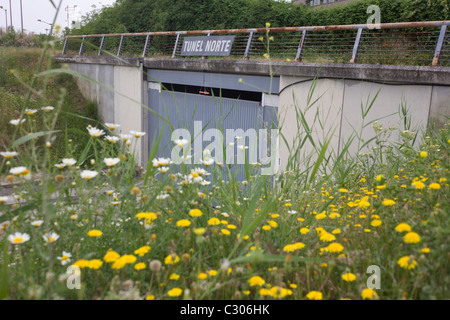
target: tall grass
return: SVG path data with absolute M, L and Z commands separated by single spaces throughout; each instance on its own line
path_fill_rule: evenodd
M 165 115 L 157 115 L 165 124 L 153 140 L 148 167 L 142 172 L 136 171 L 135 145 L 141 142 L 138 137 L 114 143 L 83 130 L 56 130 L 67 96 L 62 91 L 52 112 L 35 114 L 16 129 L 7 151 L 19 150 L 19 155 L 3 161 L 7 173 L 0 177 L 14 189 L 14 195 L 0 201 L 1 242 L 0 299 L 343 299 L 448 299 L 449 279 L 446 270 L 449 260 L 449 169 L 448 152 L 450 141 L 449 125 L 438 132 L 426 132 L 421 146 L 414 145 L 415 137 L 404 102 L 399 100 L 399 111 L 404 122 L 399 141 L 387 139 L 392 130 L 382 127 L 381 121 L 368 121 L 376 96 L 361 104 L 362 127 L 354 129 L 353 134 L 339 150 L 333 150 L 331 141 L 338 132 L 328 122 L 332 115 L 317 111 L 321 97 L 315 98 L 318 79 L 312 82 L 305 102 L 292 97 L 299 133 L 290 141 L 282 137 L 290 149 L 286 170 L 275 177 L 262 176 L 245 161 L 246 181 L 238 181 L 232 173 L 233 166 L 197 165 L 199 171 L 151 161 L 158 157 L 164 127 L 177 128 Z M 65 68 L 43 71 L 39 70 L 29 86 L 29 98 L 23 101 L 21 114 L 23 118 L 39 79 L 49 82 L 56 74 L 70 74 L 106 86 Z M 369 290 L 367 268 L 374 265 L 381 269 L 381 288 Z M 71 264 L 81 269 L 81 290 L 68 288 L 71 274 L 66 270 Z M 66 143 L 64 156 L 53 156 L 52 138 L 61 135 Z M 75 134 L 84 132 L 88 139 L 83 149 L 74 149 L 70 140 Z M 374 130 L 373 138 L 362 142 L 362 130 L 371 126 Z M 40 117 L 43 124 L 41 132 L 28 120 Z M 110 135 L 119 134 L 98 122 L 97 127 Z M 59 166 L 63 158 L 73 158 L 75 163 Z M 106 158 L 116 158 L 119 162 L 108 166 Z M 94 171 L 98 175 L 87 177 L 84 170 Z M 37 144 L 36 137 L 45 138 L 44 144 Z M 10 169 L 26 166 L 18 173 Z M 219 120 L 215 126 L 224 128 Z

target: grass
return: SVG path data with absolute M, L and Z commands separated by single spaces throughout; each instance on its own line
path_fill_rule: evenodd
M 154 139 L 149 164 L 143 172 L 136 172 L 134 149 L 139 136 L 113 143 L 104 138 L 106 134 L 119 136 L 119 132 L 109 130 L 104 124 L 96 124 L 104 132 L 98 136 L 72 128 L 54 132 L 69 94 L 56 100 L 55 110 L 49 113 L 37 112 L 18 128 L 19 134 L 8 146 L 19 146 L 18 155 L 4 161 L 5 172 L 0 178 L 14 189 L 14 196 L 0 199 L 0 299 L 214 299 L 264 300 L 281 299 L 449 299 L 450 280 L 447 271 L 450 259 L 450 236 L 449 168 L 450 125 L 439 131 L 427 130 L 420 146 L 415 143 L 420 128 L 410 128 L 406 109 L 401 107 L 405 128 L 383 128 L 382 120 L 365 122 L 376 96 L 360 107 L 364 128 L 373 127 L 373 138 L 363 142 L 359 139 L 363 128 L 357 128 L 339 154 L 329 146 L 334 130 L 325 131 L 328 114 L 319 114 L 315 107 L 320 98 L 313 100 L 316 84 L 314 80 L 306 101 L 295 102 L 298 134 L 291 145 L 287 170 L 273 177 L 260 175 L 259 166 L 245 165 L 247 181 L 237 181 L 231 173 L 232 165 L 197 165 L 195 169 L 172 165 L 156 156 L 160 140 Z M 36 140 L 39 135 L 48 143 L 54 137 L 65 140 L 65 154 L 54 155 L 55 143 L 50 148 Z M 82 133 L 88 138 L 83 149 L 72 148 L 69 140 Z M 29 125 L 31 118 L 43 123 L 42 132 Z M 50 73 L 38 73 L 35 85 L 39 86 Z M 395 142 L 388 139 L 393 130 L 400 130 L 400 139 Z M 51 73 L 58 79 L 65 69 L 54 69 Z M 60 165 L 62 158 L 71 158 L 74 162 Z M 355 154 L 348 152 L 355 143 L 359 147 Z M 314 113 L 313 122 L 308 122 L 308 113 Z M 309 154 L 303 151 L 306 145 L 311 146 Z
M 0 145 L 4 150 L 10 144 L 13 136 L 13 131 L 9 121 L 20 117 L 22 108 L 27 102 L 27 108 L 39 110 L 46 106 L 55 106 L 61 101 L 62 106 L 60 120 L 55 126 L 55 130 L 83 130 L 90 124 L 94 125 L 98 123 L 97 107 L 95 102 L 88 101 L 83 98 L 73 78 L 62 74 L 52 78 L 39 78 L 28 102 L 28 85 L 34 77 L 43 49 L 33 48 L 35 49 L 3 47 L 0 50 L 0 109 L 3 115 L 0 120 Z M 52 150 L 54 156 L 60 157 L 66 153 L 66 142 L 62 134 L 51 143 L 55 146 Z M 86 144 L 88 140 L 87 136 L 83 134 L 71 135 L 73 148 L 77 148 Z M 26 120 L 31 121 L 35 131 L 39 132 L 44 128 L 44 124 L 40 117 L 31 117 Z M 42 67 L 44 69 L 60 67 L 51 60 L 51 52 L 47 52 Z

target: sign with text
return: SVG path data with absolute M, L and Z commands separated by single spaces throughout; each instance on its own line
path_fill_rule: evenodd
M 228 56 L 230 55 L 235 36 L 206 36 L 202 37 L 188 37 L 184 38 L 184 39 L 180 56 Z

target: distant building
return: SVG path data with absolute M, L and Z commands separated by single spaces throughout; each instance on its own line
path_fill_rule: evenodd
M 324 8 L 345 4 L 356 1 L 359 1 L 357 0 L 295 0 L 297 1 L 292 1 L 296 4 L 303 4 L 313 6 L 319 6 Z

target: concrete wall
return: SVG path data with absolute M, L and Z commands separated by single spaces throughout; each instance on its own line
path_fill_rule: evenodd
M 75 63 L 67 60 L 69 68 L 82 74 L 92 79 L 92 81 L 79 77 L 75 77 L 81 92 L 85 98 L 98 102 L 99 113 L 105 123 L 116 123 L 121 125 L 117 133 L 129 134 L 131 130 L 141 132 L 146 132 L 145 121 L 146 114 L 145 109 L 142 105 L 147 105 L 144 103 L 147 92 L 146 83 L 144 80 L 142 63 L 132 63 L 128 65 L 111 63 L 100 63 L 96 64 L 89 60 L 82 60 Z M 148 157 L 147 152 L 147 135 L 140 139 L 133 138 L 130 150 L 134 152 L 139 165 L 145 165 Z
M 105 121 L 121 123 L 124 134 L 132 130 L 148 132 L 148 112 L 139 104 L 145 104 L 148 100 L 148 83 L 144 80 L 143 69 L 185 71 L 204 74 L 211 73 L 275 76 L 280 76 L 280 88 L 278 106 L 281 130 L 289 145 L 282 143 L 280 147 L 282 169 L 286 165 L 289 154 L 288 149 L 298 145 L 297 137 L 304 134 L 299 118 L 303 114 L 314 139 L 322 141 L 330 139 L 330 147 L 338 154 L 352 135 L 359 131 L 362 124 L 361 104 L 365 107 L 378 92 L 380 92 L 365 120 L 365 124 L 376 119 L 385 127 L 394 126 L 403 130 L 402 121 L 398 111 L 401 103 L 406 106 L 411 117 L 411 130 L 424 129 L 432 123 L 442 127 L 450 113 L 450 67 L 341 64 L 330 64 L 283 62 L 250 61 L 187 59 L 125 58 L 118 60 L 111 57 L 55 56 L 57 61 L 69 64 L 70 68 L 76 70 L 112 87 L 116 92 L 112 93 L 95 84 L 79 79 L 79 86 L 86 97 L 94 99 L 99 103 L 100 111 Z M 142 165 L 148 160 L 147 140 L 143 138 L 137 148 Z M 369 126 L 362 131 L 362 139 L 368 141 L 374 134 L 373 127 Z M 300 152 L 302 156 L 310 155 L 314 149 L 310 142 L 306 142 Z M 319 77 L 314 92 L 310 94 L 311 85 L 315 77 Z M 390 141 L 399 141 L 398 133 L 390 137 Z M 358 148 L 355 143 L 349 150 L 354 153 Z M 118 93 L 130 97 L 133 101 L 126 99 Z

